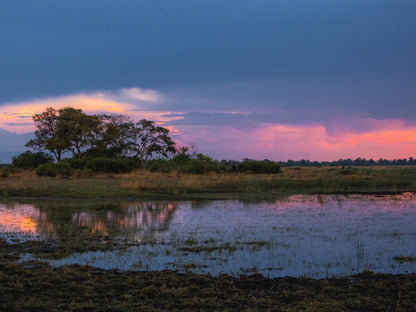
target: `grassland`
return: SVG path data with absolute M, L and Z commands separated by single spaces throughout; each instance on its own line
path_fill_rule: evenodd
M 355 167 L 351 168 L 331 167 L 321 167 L 283 168 L 280 174 L 253 174 L 229 173 L 218 174 L 212 173 L 201 175 L 173 173 L 166 174 L 158 173 L 152 173 L 142 170 L 127 174 L 83 176 L 67 178 L 58 177 L 54 178 L 37 177 L 33 171 L 25 171 L 0 178 L 0 197 L 47 197 L 87 199 L 92 198 L 154 198 L 191 199 L 199 198 L 214 199 L 252 197 L 268 198 L 300 193 L 305 194 L 391 193 L 412 192 L 416 191 L 416 167 L 407 166 L 403 167 L 394 166 L 388 167 Z

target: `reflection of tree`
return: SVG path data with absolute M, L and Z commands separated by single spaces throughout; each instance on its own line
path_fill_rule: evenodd
M 82 240 L 102 240 L 103 236 L 109 239 L 132 239 L 136 241 L 160 231 L 166 230 L 174 214 L 175 206 L 167 202 L 133 202 L 99 205 L 82 205 L 81 210 L 79 204 L 47 203 L 43 202 L 38 204 L 9 204 L 0 206 L 0 232 L 30 235 L 30 236 L 56 240 L 66 245 L 78 242 Z
M 166 230 L 173 216 L 174 208 L 172 204 L 164 202 L 141 202 L 137 203 L 126 203 L 117 211 L 108 210 L 105 216 L 99 216 L 94 212 L 77 212 L 72 215 L 72 222 L 79 226 L 84 226 L 90 228 L 94 232 L 99 231 L 103 233 L 108 234 L 113 231 L 126 234 L 127 233 L 161 231 Z

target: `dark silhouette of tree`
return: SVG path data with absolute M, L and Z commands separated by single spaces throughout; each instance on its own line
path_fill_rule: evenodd
M 129 144 L 129 138 L 131 127 L 131 120 L 128 116 L 120 114 L 121 115 L 113 114 L 109 115 L 105 114 L 97 115 L 101 122 L 98 133 L 96 135 L 95 139 L 92 143 L 91 148 L 87 153 L 91 155 L 104 155 L 108 157 L 121 157 L 128 154 Z
M 67 143 L 68 149 L 72 151 L 74 157 L 80 159 L 85 151 L 92 146 L 97 134 L 100 130 L 101 121 L 98 116 L 85 114 L 81 109 L 75 109 L 71 107 L 67 107 L 59 110 L 59 114 L 57 118 L 56 129 L 56 136 Z
M 80 109 L 66 107 L 59 110 L 50 107 L 40 114 L 35 114 L 33 118 L 36 124 L 35 138 L 29 141 L 25 146 L 39 150 L 47 150 L 54 154 L 57 161 L 61 161 L 63 153 L 71 151 L 74 158 L 81 159 L 85 156 L 114 157 L 133 157 L 139 159 L 142 167 L 146 166 L 148 160 L 156 155 L 167 157 L 176 153 L 176 145 L 169 135 L 169 130 L 163 127 L 155 125 L 155 122 L 144 119 L 136 123 L 132 122 L 130 118 L 124 115 L 87 115 Z
M 35 138 L 29 141 L 26 145 L 26 147 L 41 151 L 47 150 L 51 152 L 55 157 L 57 161 L 61 161 L 63 153 L 69 150 L 68 142 L 62 138 L 58 136 L 57 125 L 58 115 L 58 111 L 50 106 L 43 112 L 39 114 L 34 114 L 33 119 L 36 125 L 36 129 L 34 134 Z
M 140 159 L 142 169 L 146 167 L 147 162 L 154 154 L 158 154 L 167 157 L 176 153 L 175 142 L 170 138 L 168 129 L 155 125 L 154 121 L 143 119 L 136 123 L 137 124 L 130 123 L 129 140 L 130 146 L 130 150 L 133 156 Z

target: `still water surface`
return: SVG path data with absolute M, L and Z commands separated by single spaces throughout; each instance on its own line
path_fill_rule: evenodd
M 0 204 L 0 236 L 12 242 L 29 239 L 54 240 L 64 245 L 69 226 L 81 235 L 98 233 L 101 241 L 115 245 L 114 250 L 75 253 L 61 260 L 48 260 L 54 266 L 77 263 L 108 269 L 131 270 L 157 270 L 170 269 L 182 272 L 188 271 L 218 275 L 223 273 L 237 275 L 257 272 L 269 277 L 292 276 L 324 277 L 349 275 L 367 269 L 377 272 L 397 273 L 416 272 L 416 263 L 411 261 L 416 257 L 416 196 L 412 194 L 390 196 L 337 195 L 319 196 L 296 195 L 270 203 L 246 203 L 238 201 L 196 201 L 125 202 L 98 204 L 44 202 Z M 408 261 L 400 262 L 394 257 L 407 257 Z

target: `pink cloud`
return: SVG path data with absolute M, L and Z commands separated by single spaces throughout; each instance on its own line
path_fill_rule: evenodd
M 245 158 L 281 160 L 294 159 L 325 160 L 335 160 L 341 158 L 350 158 L 354 159 L 358 157 L 377 159 L 381 157 L 390 159 L 397 158 L 406 158 L 416 155 L 416 126 L 403 127 L 404 123 L 396 123 L 397 129 L 388 121 L 384 121 L 388 130 L 384 130 L 380 125 L 377 130 L 362 133 L 352 132 L 333 134 L 329 134 L 324 126 L 319 124 L 309 125 L 295 125 L 263 124 L 256 128 L 246 131 L 241 131 L 228 125 L 218 126 L 182 126 L 178 128 L 183 134 L 179 140 L 196 143 L 200 150 L 217 158 L 229 158 L 238 159 Z
M 148 109 L 163 96 L 154 91 L 132 88 L 109 93 L 98 92 L 87 94 L 82 94 L 43 99 L 19 103 L 13 103 L 2 105 L 0 113 L 0 127 L 16 133 L 30 132 L 34 130 L 34 124 L 31 124 L 31 116 L 35 113 L 40 113 L 50 106 L 58 109 L 66 106 L 70 106 L 83 109 L 86 113 L 119 113 L 128 115 L 137 121 L 144 118 L 155 121 L 160 125 L 167 127 L 178 144 L 185 145 L 195 143 L 201 152 L 205 153 L 215 158 L 238 159 L 246 158 L 279 160 L 296 159 L 323 160 L 335 160 L 341 158 L 405 158 L 416 155 L 416 126 L 399 119 L 384 120 L 368 118 L 332 121 L 329 128 L 320 123 L 299 125 L 292 124 L 252 122 L 241 127 L 246 120 L 235 120 L 233 124 L 215 124 L 215 117 L 209 124 L 195 125 L 195 119 L 192 125 L 170 125 L 170 121 L 183 118 L 180 111 L 160 111 Z M 145 109 L 141 106 L 146 100 L 149 106 Z M 222 122 L 228 120 L 224 118 Z

